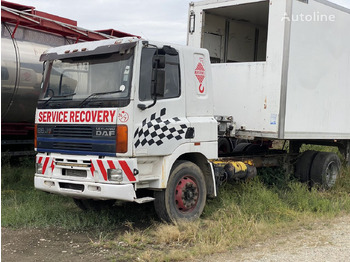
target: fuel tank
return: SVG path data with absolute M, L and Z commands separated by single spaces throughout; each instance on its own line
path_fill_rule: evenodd
M 13 25 L 2 22 L 1 39 L 1 113 L 2 123 L 34 123 L 35 110 L 40 91 L 40 86 L 42 78 L 43 65 L 39 60 L 40 55 L 47 49 L 53 46 L 57 46 L 66 44 L 70 44 L 69 40 L 63 37 L 22 27 L 17 27 L 14 35 L 13 33 L 15 28 Z

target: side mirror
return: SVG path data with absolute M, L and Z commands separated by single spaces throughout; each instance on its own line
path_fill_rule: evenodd
M 155 94 L 153 95 L 160 97 L 164 97 L 165 91 L 165 70 L 157 70 L 157 77 L 155 85 Z
M 167 54 L 171 56 L 179 55 L 178 54 L 178 53 L 176 49 L 170 46 L 165 45 L 164 47 L 163 45 L 163 50 L 165 53 L 166 54 Z
M 153 62 L 153 68 L 164 69 L 165 67 L 165 56 L 163 55 L 157 55 L 159 56 L 155 56 Z

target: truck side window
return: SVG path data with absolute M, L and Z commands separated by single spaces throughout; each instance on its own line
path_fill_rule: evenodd
M 165 99 L 179 97 L 180 95 L 180 80 L 179 59 L 178 55 L 170 55 L 166 54 L 160 48 L 158 53 L 165 56 L 165 93 L 163 97 L 157 99 Z M 151 87 L 152 69 L 152 63 L 156 50 L 155 48 L 144 48 L 142 52 L 141 61 L 140 79 L 139 90 L 139 97 L 140 101 L 153 100 Z

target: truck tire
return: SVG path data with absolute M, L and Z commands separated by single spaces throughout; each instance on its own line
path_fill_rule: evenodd
M 154 202 L 155 210 L 160 219 L 166 222 L 176 222 L 182 220 L 192 221 L 200 217 L 203 211 L 206 201 L 206 197 L 207 193 L 205 181 L 203 174 L 199 167 L 194 163 L 187 161 L 179 161 L 174 164 L 171 172 L 166 189 L 161 191 L 155 191 L 155 200 Z
M 237 153 L 237 152 L 241 153 L 246 151 L 246 149 L 252 144 L 250 143 L 241 143 L 237 144 L 235 148 L 234 147 L 233 152 Z
M 266 146 L 261 146 L 257 144 L 247 143 L 239 143 L 233 150 L 234 153 L 240 153 L 246 155 L 250 155 L 266 153 L 268 149 Z
M 309 150 L 304 152 L 303 152 L 299 159 L 297 160 L 295 168 L 295 174 L 298 179 L 303 183 L 309 183 L 310 181 L 310 172 L 312 163 L 314 159 L 318 152 Z
M 340 171 L 341 163 L 339 157 L 334 153 L 323 152 L 319 152 L 315 157 L 311 167 L 310 175 L 311 181 L 311 186 L 319 185 L 321 188 L 326 189 L 333 187 L 339 175 Z
M 230 142 L 228 138 L 222 137 L 220 137 L 218 141 L 218 154 L 221 155 L 228 154 L 232 152 L 232 147 Z
M 116 200 L 102 200 L 84 199 L 79 199 L 73 198 L 74 203 L 82 210 L 85 211 L 93 210 L 94 211 L 101 211 L 105 209 L 109 209 L 114 205 L 115 201 Z

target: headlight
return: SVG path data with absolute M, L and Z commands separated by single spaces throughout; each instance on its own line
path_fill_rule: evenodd
M 42 174 L 43 172 L 43 164 L 39 163 L 36 163 L 36 173 L 38 174 Z
M 108 175 L 108 179 L 109 181 L 118 182 L 122 182 L 123 180 L 123 171 L 120 169 L 108 169 L 107 174 Z

